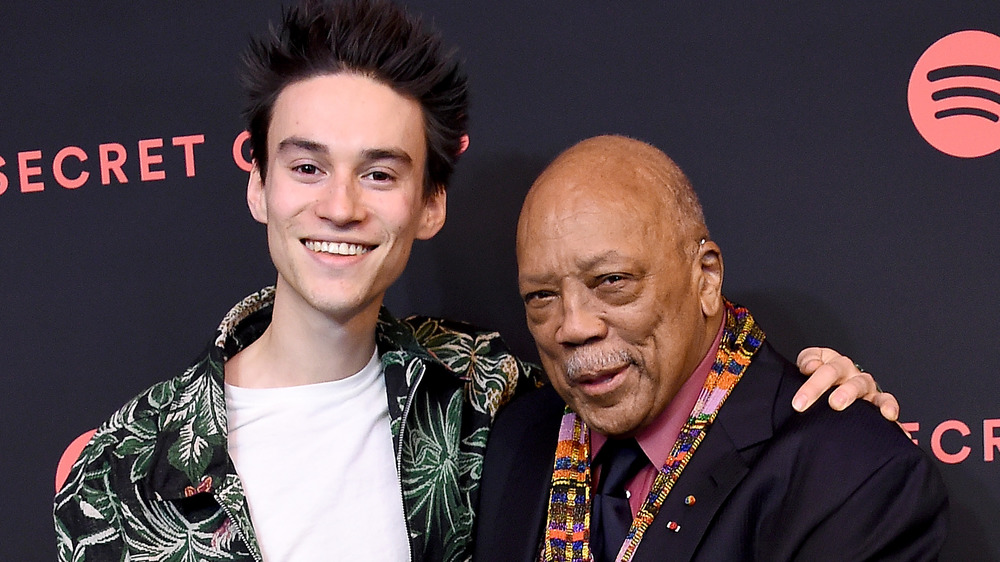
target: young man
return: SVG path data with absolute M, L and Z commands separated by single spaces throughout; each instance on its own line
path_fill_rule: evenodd
M 254 163 L 246 196 L 253 217 L 266 225 L 270 252 L 278 274 L 276 285 L 244 299 L 224 318 L 207 353 L 181 376 L 156 385 L 125 406 L 96 432 L 54 503 L 60 560 L 178 559 L 219 560 L 457 560 L 469 557 L 481 463 L 493 414 L 531 375 L 493 333 L 429 318 L 393 319 L 381 306 L 385 291 L 404 269 L 413 241 L 433 237 L 445 220 L 447 181 L 466 140 L 466 78 L 436 37 L 398 7 L 381 1 L 307 2 L 288 11 L 280 28 L 251 47 L 247 59 L 248 119 Z M 817 384 L 856 374 L 848 359 L 839 358 Z M 853 381 L 846 394 L 874 395 L 870 378 Z

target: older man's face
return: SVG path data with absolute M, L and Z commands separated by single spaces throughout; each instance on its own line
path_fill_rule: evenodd
M 649 188 L 624 185 L 617 174 L 591 174 L 580 170 L 544 176 L 527 199 L 518 228 L 519 287 L 525 304 L 527 323 L 536 342 L 544 368 L 556 390 L 592 429 L 611 436 L 631 435 L 652 421 L 668 404 L 702 358 L 706 345 L 705 317 L 699 295 L 702 271 L 697 254 L 678 251 L 678 243 L 691 250 L 697 247 L 697 240 L 684 241 L 670 210 L 664 210 L 661 198 L 649 195 Z

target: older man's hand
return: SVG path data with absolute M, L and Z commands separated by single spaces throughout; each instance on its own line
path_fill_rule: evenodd
M 899 414 L 899 404 L 893 395 L 879 390 L 873 378 L 869 373 L 861 371 L 850 358 L 828 348 L 810 347 L 801 351 L 797 359 L 797 365 L 802 373 L 810 376 L 797 392 L 792 401 L 793 408 L 801 412 L 807 409 L 828 389 L 837 386 L 829 398 L 829 403 L 832 408 L 839 411 L 844 409 L 859 398 L 863 399 L 877 406 L 884 417 L 891 421 L 896 421 Z

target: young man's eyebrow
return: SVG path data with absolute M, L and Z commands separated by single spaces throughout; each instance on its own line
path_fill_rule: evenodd
M 396 148 L 372 148 L 363 150 L 361 154 L 362 159 L 369 162 L 379 160 L 394 160 L 407 165 L 412 164 L 412 157 L 404 150 Z
M 394 148 L 374 148 L 364 149 L 361 153 L 361 159 L 367 162 L 371 162 L 381 160 L 394 160 L 406 165 L 411 165 L 413 161 L 412 157 L 403 149 Z M 278 152 L 282 152 L 294 149 L 302 150 L 313 153 L 324 154 L 329 152 L 329 147 L 325 144 L 300 137 L 290 137 L 281 141 L 278 146 Z
M 299 137 L 291 137 L 281 141 L 278 146 L 278 152 L 283 152 L 295 148 L 316 153 L 324 153 L 328 152 L 328 147 L 324 144 Z

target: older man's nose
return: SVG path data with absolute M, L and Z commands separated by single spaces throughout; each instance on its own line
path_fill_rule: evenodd
M 607 325 L 592 299 L 587 289 L 576 291 L 568 291 L 563 294 L 561 301 L 561 321 L 556 332 L 556 338 L 558 343 L 572 346 L 581 345 L 602 339 L 607 336 Z

